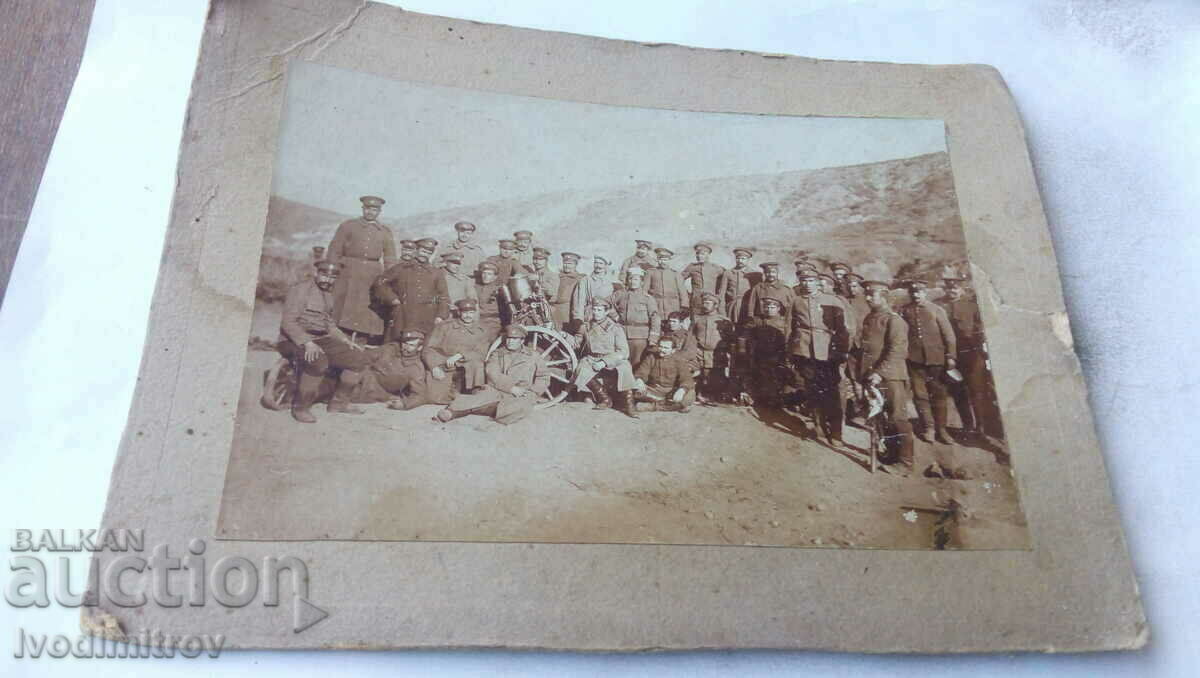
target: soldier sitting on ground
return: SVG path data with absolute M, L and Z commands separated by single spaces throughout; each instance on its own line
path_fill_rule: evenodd
M 550 374 L 539 354 L 525 344 L 527 332 L 523 326 L 513 324 L 504 330 L 504 344 L 487 359 L 485 370 L 487 384 L 474 392 L 456 396 L 446 408 L 438 412 L 436 420 L 444 422 L 470 414 L 493 416 L 497 422 L 508 425 L 525 418 L 534 408 L 540 395 L 547 390 L 550 380 Z
M 430 403 L 445 404 L 451 401 L 451 379 L 433 380 L 420 355 L 426 335 L 418 330 L 407 330 L 402 333 L 399 342 L 391 342 L 373 350 L 373 359 L 369 367 L 362 372 L 362 380 L 353 400 L 362 403 L 387 402 L 389 409 L 406 410 Z
M 638 408 L 647 411 L 672 411 L 684 413 L 689 411 L 695 399 L 694 378 L 692 374 L 692 367 L 683 356 L 675 351 L 675 339 L 670 336 L 664 336 L 658 339 L 657 350 L 646 353 L 635 374 L 636 378 L 634 399 L 639 403 Z

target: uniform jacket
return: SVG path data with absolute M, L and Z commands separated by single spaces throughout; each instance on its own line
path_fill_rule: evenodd
M 485 371 L 486 383 L 508 396 L 513 386 L 520 386 L 538 395 L 546 391 L 550 382 L 550 374 L 541 357 L 526 346 L 514 352 L 502 346 L 486 361 Z
M 695 337 L 690 330 L 681 330 L 671 333 L 677 351 L 672 355 L 677 355 L 681 360 L 689 365 L 693 371 L 700 369 L 702 362 L 702 357 Z
M 341 272 L 333 288 L 334 300 L 333 316 L 337 324 L 350 330 L 372 334 L 382 334 L 384 327 L 383 318 L 371 308 L 371 287 L 378 276 L 386 269 L 396 264 L 396 250 L 392 231 L 380 222 L 368 222 L 360 218 L 347 221 L 340 224 L 326 251 L 327 259 L 341 265 Z
M 610 298 L 614 290 L 613 284 L 608 278 L 607 274 L 599 275 L 591 274 L 580 278 L 576 284 L 572 294 L 570 313 L 572 320 L 582 320 L 590 316 L 588 305 L 592 298 Z
M 497 265 L 497 281 L 504 283 L 515 273 L 523 269 L 521 263 L 517 258 L 510 258 L 498 255 L 492 255 L 485 260 Z
M 447 359 L 457 353 L 482 361 L 490 345 L 492 336 L 487 329 L 481 326 L 478 322 L 469 324 L 463 323 L 460 318 L 437 325 L 430 335 L 422 354 L 422 358 L 426 366 L 431 370 L 435 367 L 445 368 Z
M 476 274 L 478 265 L 487 258 L 482 247 L 475 243 L 471 242 L 464 244 L 455 237 L 445 248 L 443 253 L 459 253 L 462 257 L 461 272 L 472 279 Z
M 781 317 L 790 318 L 790 312 L 792 301 L 795 296 L 791 288 L 779 280 L 772 282 L 764 280 L 753 287 L 749 295 L 747 313 L 753 316 L 763 316 L 762 300 L 768 297 L 780 300 L 782 304 Z
M 311 340 L 325 335 L 334 324 L 332 313 L 334 302 L 332 291 L 328 292 L 322 291 L 312 279 L 299 282 L 290 288 L 285 298 L 281 320 L 281 341 L 285 339 L 301 346 Z
M 982 324 L 977 303 L 974 299 L 964 297 L 954 302 L 945 297 L 937 303 L 946 311 L 947 316 L 955 335 L 957 354 L 961 356 L 982 352 L 985 343 Z
M 488 284 L 476 284 L 476 298 L 478 302 L 478 311 L 480 319 L 490 319 L 500 317 L 500 305 L 502 301 L 501 288 L 505 284 L 498 279 Z
M 679 272 L 668 266 L 657 266 L 648 270 L 646 277 L 646 290 L 658 300 L 660 314 L 665 317 L 669 313 L 690 307 L 690 301 L 683 277 Z
M 707 292 L 719 295 L 721 279 L 725 272 L 725 268 L 717 264 L 709 262 L 692 262 L 683 269 L 681 274 L 690 287 L 690 305 L 693 312 L 698 312 L 701 306 L 702 293 Z
M 530 274 L 537 279 L 543 295 L 547 302 L 553 304 L 559 291 L 560 283 L 560 277 L 559 273 L 547 267 L 540 271 L 534 270 Z
M 795 296 L 792 302 L 790 317 L 789 349 L 792 356 L 823 361 L 841 361 L 848 351 L 850 342 L 845 316 L 846 310 L 841 300 L 834 295 L 818 292 L 808 297 Z
M 693 317 L 691 330 L 696 339 L 698 347 L 704 351 L 724 350 L 728 348 L 728 343 L 732 340 L 734 333 L 733 325 L 726 317 L 718 312 L 714 312 L 710 314 L 698 314 Z
M 693 366 L 677 352 L 665 358 L 656 352 L 648 352 L 636 370 L 635 376 L 643 381 L 650 388 L 660 391 L 672 391 L 681 387 L 689 389 L 694 387 Z
M 376 279 L 373 289 L 377 299 L 388 306 L 399 300 L 399 304 L 393 307 L 392 323 L 393 331 L 417 329 L 428 334 L 435 324 L 435 318 L 446 319 L 449 315 L 450 299 L 444 270 L 427 263 L 414 261 L 393 266 Z
M 870 306 L 867 303 L 864 296 L 860 295 L 851 298 L 843 297 L 843 301 L 849 311 L 848 318 L 852 340 L 852 345 L 856 348 L 860 347 L 862 334 L 861 329 L 862 323 L 871 312 Z
M 790 325 L 788 320 L 783 314 L 770 318 L 764 316 L 753 318 L 747 323 L 744 331 L 751 364 L 757 367 L 765 367 L 785 362 L 788 354 L 788 335 L 790 331 Z
M 725 270 L 718 285 L 719 290 L 717 294 L 723 300 L 726 316 L 737 325 L 745 324 L 749 318 L 753 316 L 752 307 L 749 303 L 750 290 L 758 283 L 762 281 L 762 273 L 743 269 L 731 268 Z
M 558 292 L 554 295 L 553 306 L 554 320 L 559 327 L 571 320 L 571 307 L 574 291 L 578 282 L 584 276 L 577 272 L 570 273 L 560 272 L 558 275 L 559 279 Z
M 581 339 L 581 356 L 600 357 L 610 368 L 622 361 L 627 361 L 629 356 L 629 348 L 625 332 L 622 326 L 611 318 L 607 317 L 600 321 L 588 320 L 583 323 L 577 336 Z
M 463 299 L 477 299 L 476 283 L 473 276 L 462 272 L 457 274 L 452 273 L 448 270 L 444 270 L 447 292 L 450 304 Z
M 623 290 L 614 293 L 611 299 L 619 320 L 624 327 L 628 339 L 655 341 L 661 335 L 661 317 L 659 313 L 657 300 L 642 289 L 636 290 Z
M 387 343 L 379 348 L 377 356 L 370 367 L 370 371 L 374 372 L 379 385 L 390 394 L 401 394 L 406 388 L 415 393 L 424 391 L 425 386 L 426 368 L 419 353 L 411 356 L 403 356 L 399 343 Z
M 532 242 L 528 249 L 522 250 L 518 248 L 516 251 L 516 260 L 520 266 L 522 266 L 529 270 L 533 270 L 533 245 Z
M 632 267 L 636 265 L 647 271 L 657 267 L 658 263 L 656 258 L 652 255 L 648 257 L 642 257 L 637 254 L 635 254 L 626 258 L 622 263 L 619 272 L 618 280 L 622 285 L 626 282 L 628 270 Z
M 859 341 L 863 351 L 862 359 L 858 363 L 857 379 L 862 379 L 872 372 L 877 374 L 884 380 L 897 381 L 908 380 L 907 364 L 909 333 L 908 325 L 898 313 L 889 309 L 885 311 L 873 311 L 861 321 Z
M 927 301 L 919 304 L 911 303 L 903 307 L 901 314 L 909 329 L 908 360 L 916 364 L 929 365 L 945 365 L 947 360 L 955 358 L 957 350 L 955 334 L 946 313 L 940 306 Z

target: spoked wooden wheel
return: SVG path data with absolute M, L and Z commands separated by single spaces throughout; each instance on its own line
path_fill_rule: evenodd
M 264 373 L 262 394 L 260 400 L 261 405 L 268 409 L 277 411 L 289 409 L 291 405 L 296 385 L 296 376 L 291 362 L 287 359 L 281 357 Z
M 569 393 L 569 387 L 575 374 L 578 360 L 570 337 L 560 331 L 534 325 L 527 325 L 526 345 L 539 354 L 552 375 L 548 390 L 540 396 L 536 409 L 550 408 L 562 401 Z M 488 352 L 488 358 L 503 343 L 503 335 L 494 341 Z

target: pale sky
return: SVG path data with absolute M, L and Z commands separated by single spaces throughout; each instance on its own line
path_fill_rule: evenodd
M 274 182 L 275 195 L 342 213 L 357 213 L 359 195 L 374 194 L 386 197 L 385 218 L 567 190 L 607 189 L 625 185 L 780 172 L 883 161 L 945 150 L 944 124 L 939 120 L 883 118 L 829 118 L 688 112 L 559 101 L 413 83 L 303 62 L 294 62 L 289 73 Z

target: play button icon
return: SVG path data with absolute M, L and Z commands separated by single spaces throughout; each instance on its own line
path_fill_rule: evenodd
M 311 603 L 307 599 L 297 596 L 295 602 L 293 613 L 293 632 L 299 634 L 329 616 L 327 612 Z

